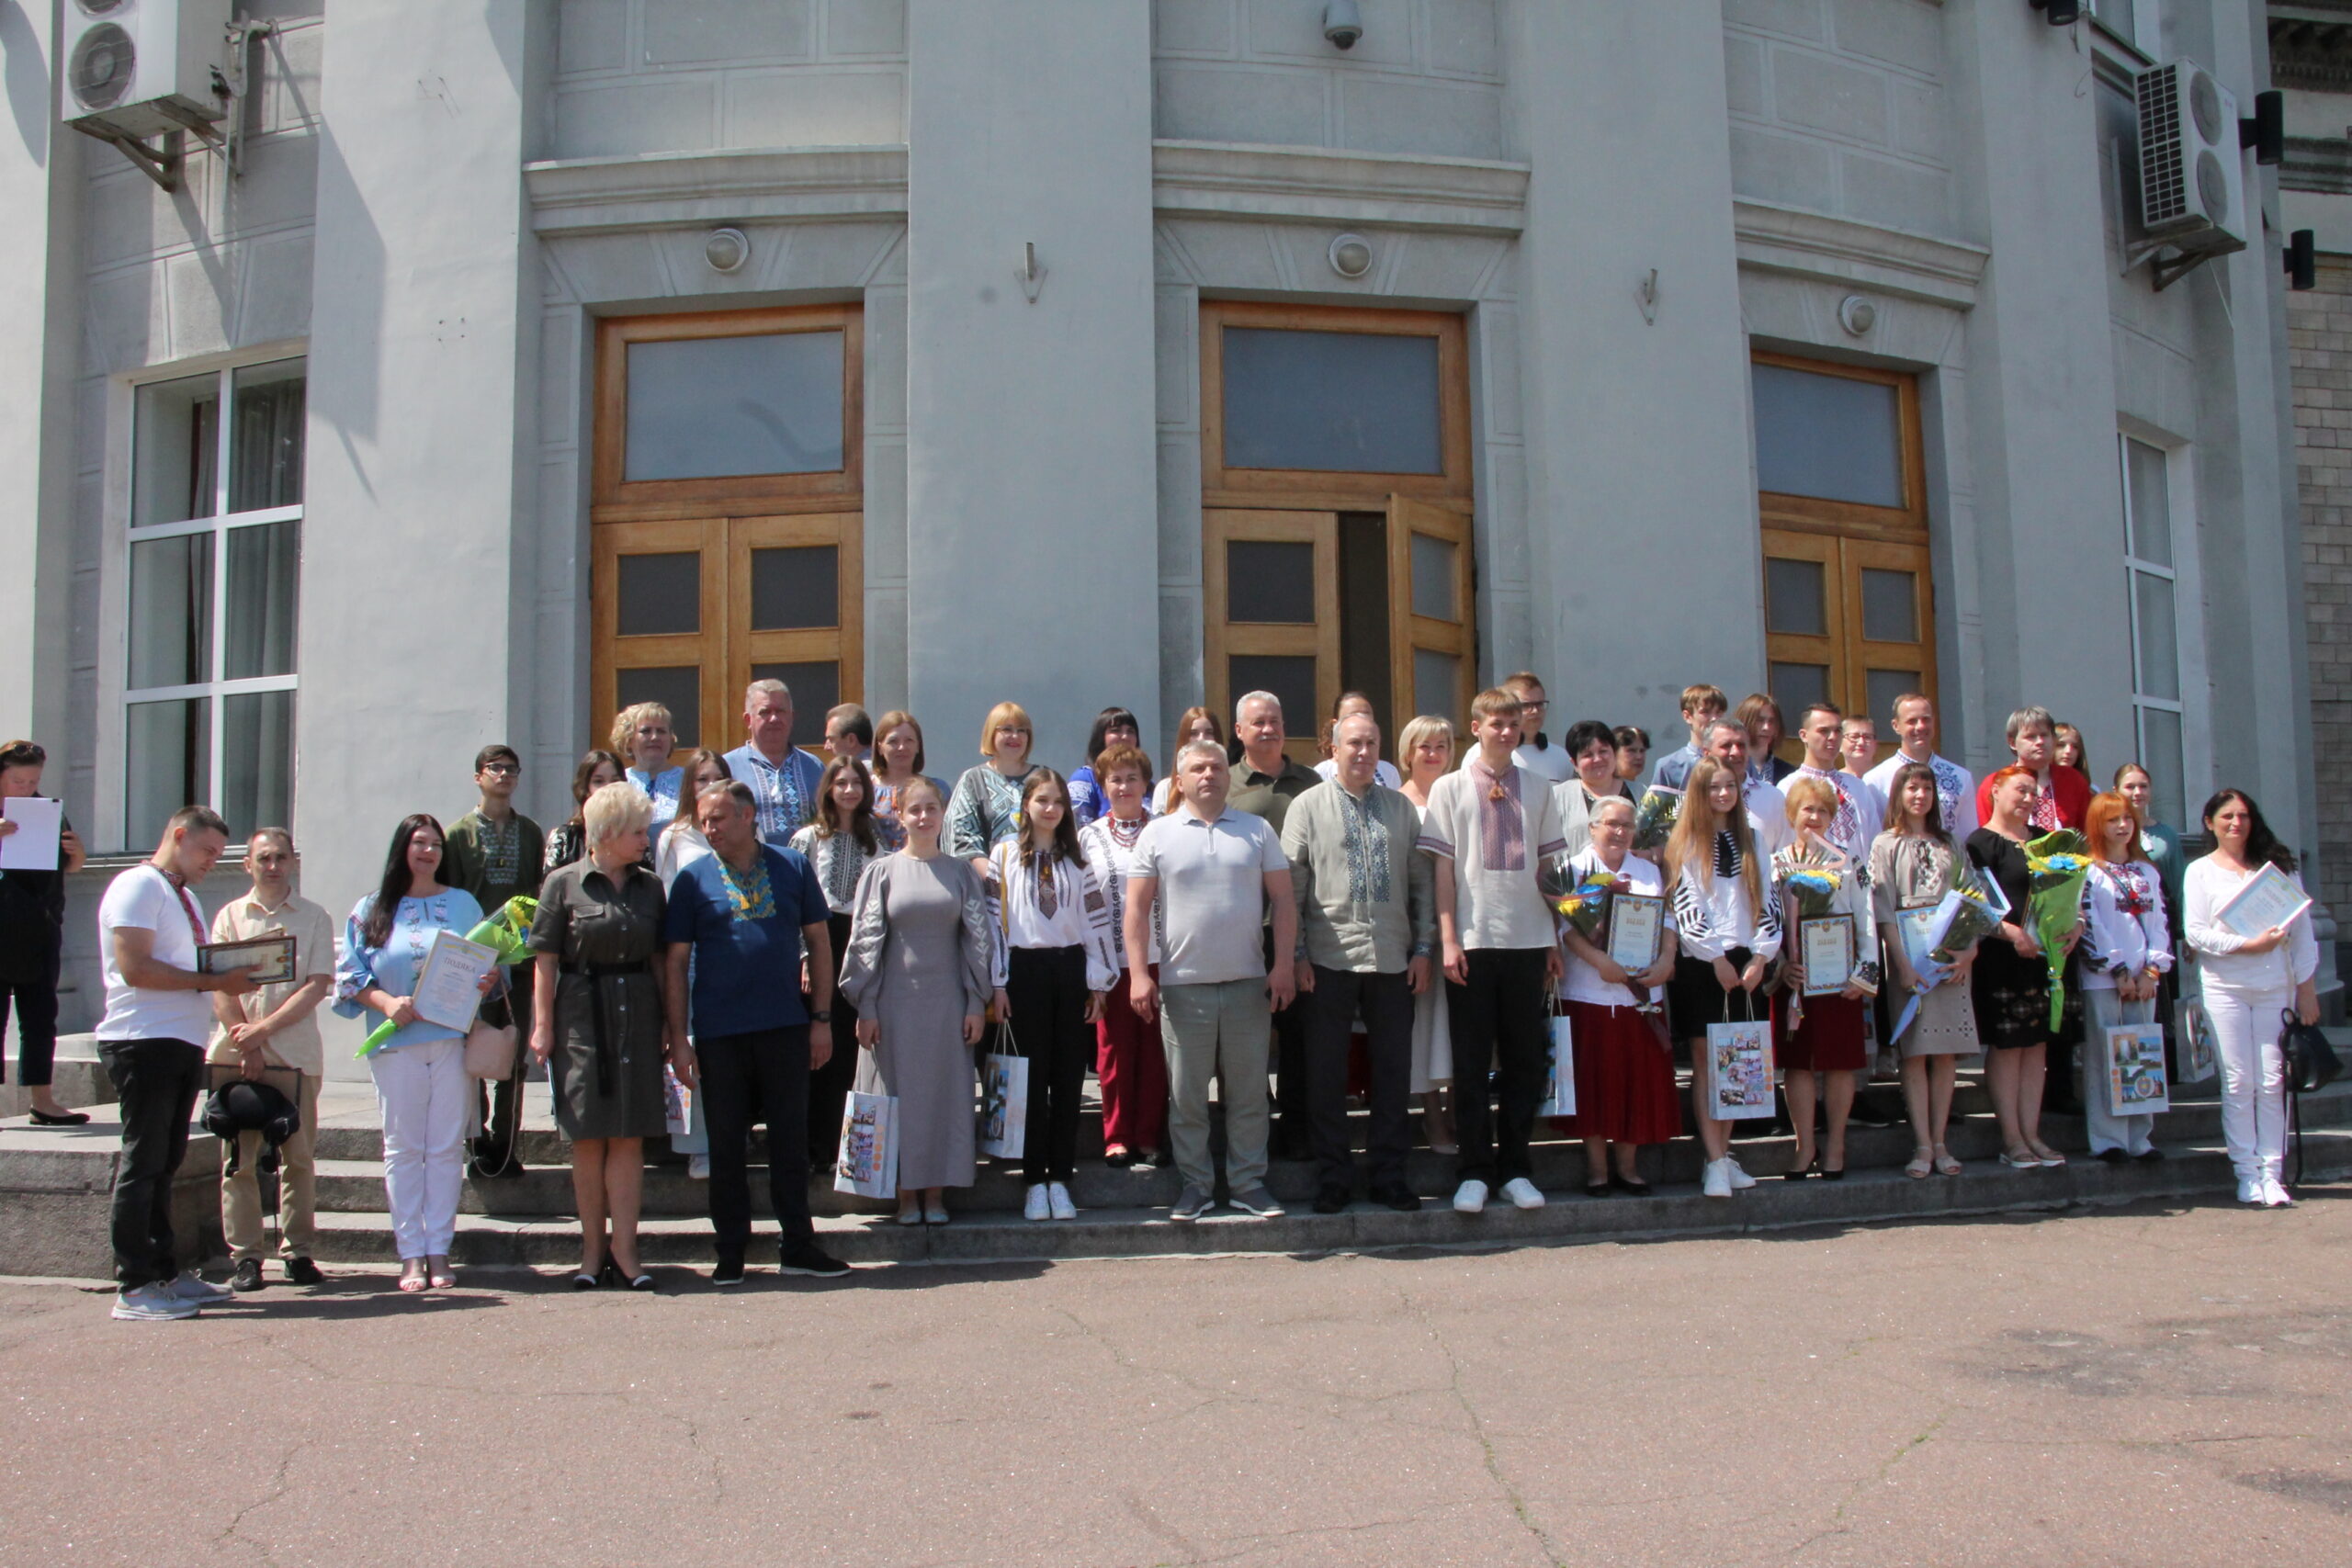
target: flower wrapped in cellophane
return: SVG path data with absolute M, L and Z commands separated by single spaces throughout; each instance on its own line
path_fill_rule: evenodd
M 1789 863 L 1781 884 L 1798 919 L 1815 919 L 1831 914 L 1844 879 L 1842 869 L 1825 861 L 1804 860 Z
M 1588 941 L 1599 942 L 1606 922 L 1610 896 L 1620 887 L 1622 880 L 1600 873 L 1578 874 L 1566 855 L 1554 855 L 1538 866 L 1538 891 L 1556 914 Z
M 1996 886 L 1964 860 L 1958 860 L 1952 869 L 1951 897 L 1956 900 L 1948 909 L 1939 909 L 1941 929 L 1927 954 L 1928 961 L 1941 969 L 1948 969 L 1969 953 L 1975 943 L 1996 930 L 2008 912 Z
M 1662 785 L 1652 784 L 1645 792 L 1637 806 L 1634 830 L 1632 847 L 1637 852 L 1654 852 L 1663 848 L 1670 836 L 1678 817 L 1681 802 L 1680 793 Z
M 527 940 L 539 901 L 528 896 L 516 895 L 466 934 L 467 941 L 495 949 L 500 964 L 508 965 L 530 962 L 533 955 Z M 367 1036 L 356 1055 L 362 1058 L 372 1055 L 390 1040 L 401 1026 L 388 1019 Z
M 2091 865 L 2083 834 L 2072 829 L 2058 829 L 2029 841 L 2024 847 L 2030 872 L 2028 926 L 2041 944 L 2048 970 L 2050 992 L 2050 1027 L 2054 1031 L 2061 1027 L 2064 997 L 2064 974 L 2068 955 L 2065 943 L 2080 924 L 2082 888 Z

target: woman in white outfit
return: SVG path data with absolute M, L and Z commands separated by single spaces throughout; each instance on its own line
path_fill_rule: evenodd
M 2155 1022 L 2160 979 L 2173 963 L 2161 877 L 2156 867 L 2139 854 L 2140 830 L 2132 802 L 2118 792 L 2095 795 L 2086 810 L 2085 832 L 2092 862 L 2082 893 L 2084 939 L 2077 951 L 2086 1037 L 2082 1049 L 2082 1098 L 2091 1154 L 2109 1163 L 2163 1158 L 2151 1143 L 2154 1112 L 2119 1115 L 2112 1112 L 2106 1061 L 2107 1029 Z
M 2233 895 L 2266 865 L 2275 865 L 2301 887 L 2293 855 L 2272 834 L 2255 802 L 2243 791 L 2224 788 L 2207 802 L 2201 818 L 2217 848 L 2188 867 L 2184 880 L 2186 940 L 2198 954 L 2202 1000 L 2216 1037 L 2220 1058 L 2224 1136 L 2238 1180 L 2237 1200 L 2250 1205 L 2282 1207 L 2293 1202 L 2281 1179 L 2286 1126 L 2283 1055 L 2278 1043 L 2283 1012 L 2290 1010 L 2306 1024 L 2317 1024 L 2319 1014 L 2314 981 L 2318 954 L 2308 908 L 2285 924 L 2250 937 L 2235 934 L 2217 918 Z

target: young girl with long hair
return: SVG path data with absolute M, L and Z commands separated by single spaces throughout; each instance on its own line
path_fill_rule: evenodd
M 835 972 L 833 1030 L 838 1040 L 854 1040 L 858 1014 L 854 1004 L 839 995 L 840 972 L 848 956 L 850 932 L 857 889 L 865 867 L 885 852 L 874 810 L 875 785 L 863 761 L 837 756 L 827 763 L 818 783 L 816 817 L 796 832 L 788 846 L 808 859 L 825 895 Z M 830 1170 L 840 1135 L 844 1104 L 856 1071 L 855 1053 L 837 1049 L 825 1066 L 810 1073 L 807 1115 L 812 1165 Z

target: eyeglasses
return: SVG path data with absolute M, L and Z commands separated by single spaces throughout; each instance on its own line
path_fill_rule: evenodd
M 1028 728 L 1017 726 L 999 726 L 994 732 L 998 736 L 1011 735 L 1024 736 L 1031 733 Z
M 519 768 L 516 764 L 503 762 L 493 762 L 484 767 L 482 771 L 485 774 L 499 776 L 514 776 L 519 774 Z
M 1520 705 L 1522 714 L 1545 711 L 1549 707 L 1548 700 L 1522 700 Z

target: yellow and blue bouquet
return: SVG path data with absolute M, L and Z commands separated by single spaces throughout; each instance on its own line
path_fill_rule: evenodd
M 2083 834 L 2071 829 L 2058 829 L 2029 841 L 2024 847 L 2030 872 L 2028 924 L 2041 946 L 2049 976 L 2051 1029 L 2061 1027 L 2064 998 L 2064 975 L 2068 954 L 2064 944 L 2080 924 L 2082 888 L 2091 865 Z

